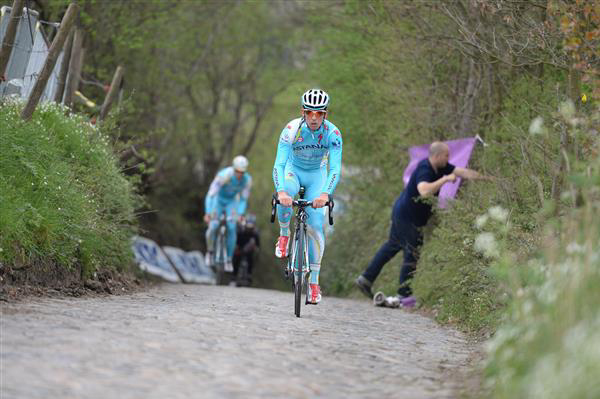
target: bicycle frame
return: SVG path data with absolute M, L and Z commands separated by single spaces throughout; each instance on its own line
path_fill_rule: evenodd
M 300 317 L 300 301 L 303 288 L 305 291 L 305 304 L 309 304 L 308 285 L 308 280 L 310 276 L 309 251 L 309 242 L 307 232 L 307 221 L 309 216 L 305 208 L 313 205 L 312 201 L 307 201 L 303 199 L 304 193 L 304 187 L 300 187 L 300 199 L 292 201 L 292 206 L 297 208 L 295 216 L 295 227 L 292 242 L 293 243 L 291 255 L 284 270 L 286 279 L 293 275 L 292 286 L 295 296 L 295 316 Z M 272 200 L 271 224 L 274 222 L 276 209 L 276 205 L 280 203 L 275 193 Z M 329 207 L 329 224 L 333 225 L 333 219 L 332 212 L 334 204 L 333 200 L 331 196 L 325 205 Z
M 310 275 L 309 258 L 309 245 L 307 233 L 307 227 L 306 222 L 309 217 L 304 207 L 313 205 L 312 203 L 301 199 L 293 202 L 297 207 L 295 229 L 292 241 L 293 244 L 291 256 L 287 265 L 288 275 L 293 275 L 292 286 L 300 285 L 300 292 L 302 286 L 307 282 Z M 299 309 L 296 314 L 299 316 Z M 308 302 L 308 296 L 305 301 Z
M 213 254 L 214 258 L 213 260 L 216 267 L 216 282 L 218 286 L 223 282 L 224 276 L 224 269 L 227 255 L 226 254 L 226 242 L 227 234 L 226 217 L 227 217 L 224 211 L 220 216 L 219 221 L 219 225 L 217 229 L 217 236 L 214 243 L 214 247 Z

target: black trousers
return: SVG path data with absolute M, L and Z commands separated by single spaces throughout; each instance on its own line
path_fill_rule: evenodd
M 385 264 L 397 254 L 402 249 L 404 257 L 400 273 L 398 294 L 404 296 L 410 296 L 412 293 L 409 282 L 413 275 L 416 269 L 416 264 L 419 257 L 419 250 L 423 241 L 423 237 L 421 231 L 411 223 L 403 220 L 400 216 L 399 207 L 396 203 L 393 208 L 391 220 L 391 226 L 388 240 L 380 248 L 375 255 L 367 268 L 363 273 L 363 276 L 373 283 L 380 273 Z

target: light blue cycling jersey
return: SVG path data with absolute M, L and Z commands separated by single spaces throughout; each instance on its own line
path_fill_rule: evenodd
M 312 201 L 323 193 L 333 194 L 340 177 L 342 152 L 342 135 L 335 125 L 325 119 L 318 131 L 312 131 L 300 118 L 289 122 L 280 136 L 276 158 L 273 171 L 273 178 L 275 186 L 277 192 L 284 191 L 294 198 L 302 185 L 306 188 L 305 199 Z M 318 284 L 321 262 L 324 251 L 325 243 L 323 224 L 324 224 L 325 208 L 315 209 L 311 207 L 305 209 L 308 215 L 307 232 L 309 240 L 309 264 L 311 272 L 311 283 Z M 278 205 L 277 211 L 280 228 L 280 236 L 289 236 L 289 225 L 292 212 L 291 208 Z M 327 164 L 329 160 L 329 169 L 327 172 Z
M 214 247 L 214 242 L 219 222 L 219 216 L 225 211 L 228 234 L 226 246 L 227 252 L 227 260 L 231 261 L 234 253 L 236 238 L 236 226 L 237 216 L 244 215 L 246 209 L 252 183 L 252 178 L 248 173 L 244 173 L 243 178 L 238 180 L 235 175 L 233 167 L 228 167 L 218 172 L 211 184 L 205 199 L 205 213 L 211 215 L 211 219 L 206 234 L 206 241 L 208 250 L 211 251 Z
M 281 133 L 278 145 L 277 154 L 273 171 L 273 178 L 275 186 L 277 192 L 284 190 L 285 168 L 289 161 L 292 166 L 307 170 L 319 169 L 326 166 L 329 158 L 329 171 L 321 192 L 332 194 L 340 178 L 342 154 L 342 138 L 339 129 L 326 119 L 317 131 L 312 131 L 301 118 L 290 121 Z
M 235 176 L 233 167 L 230 166 L 219 171 L 211 184 L 205 199 L 205 213 L 210 214 L 214 212 L 218 203 L 223 204 L 227 204 L 236 201 L 236 197 L 239 193 L 239 200 L 236 211 L 239 216 L 245 213 L 252 183 L 252 178 L 248 173 L 244 173 L 242 179 L 238 180 Z

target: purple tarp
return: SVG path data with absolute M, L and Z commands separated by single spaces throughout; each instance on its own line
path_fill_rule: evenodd
M 475 143 L 478 138 L 475 137 L 445 141 L 449 148 L 449 162 L 458 167 L 467 167 Z M 411 174 L 415 169 L 417 165 L 422 159 L 427 158 L 430 144 L 426 144 L 420 146 L 410 147 L 409 151 L 410 161 L 404 172 L 403 178 L 405 187 L 407 185 Z M 462 179 L 458 178 L 454 183 L 445 183 L 440 190 L 439 197 L 439 206 L 443 208 L 445 207 L 448 199 L 454 198 Z

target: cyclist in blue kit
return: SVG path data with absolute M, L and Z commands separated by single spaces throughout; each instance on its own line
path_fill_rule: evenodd
M 249 196 L 252 183 L 252 177 L 247 173 L 248 165 L 248 161 L 246 157 L 239 155 L 233 159 L 232 166 L 225 168 L 218 172 L 211 184 L 205 199 L 205 211 L 204 220 L 209 226 L 206 232 L 206 238 L 208 253 L 207 259 L 210 263 L 214 254 L 212 253 L 220 216 L 225 211 L 227 220 L 227 239 L 226 246 L 227 258 L 224 267 L 225 272 L 233 272 L 232 260 L 236 242 L 236 222 L 244 216 L 247 206 L 247 201 Z
M 324 231 L 325 205 L 340 179 L 342 154 L 342 138 L 339 129 L 326 119 L 330 98 L 325 91 L 318 89 L 310 89 L 302 95 L 302 117 L 290 121 L 282 131 L 279 139 L 273 173 L 273 180 L 280 204 L 277 211 L 280 228 L 280 236 L 277 242 L 275 251 L 276 257 L 283 258 L 288 257 L 290 230 L 289 226 L 292 213 L 292 202 L 301 186 L 305 187 L 305 199 L 313 202 L 312 208 L 307 208 L 308 218 L 308 225 L 310 277 L 308 298 L 310 303 L 317 304 L 321 299 L 321 292 L 319 284 L 319 273 L 325 244 Z

